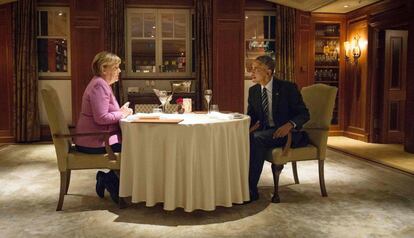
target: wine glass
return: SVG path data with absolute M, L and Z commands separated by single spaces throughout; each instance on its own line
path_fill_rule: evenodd
M 163 113 L 164 111 L 165 113 L 165 105 L 167 101 L 168 97 L 167 91 L 163 90 L 160 90 L 158 93 L 158 97 L 161 103 Z
M 210 113 L 210 102 L 212 98 L 212 91 L 211 89 L 207 89 L 206 91 L 205 89 L 204 96 L 206 100 L 207 104 L 208 113 Z

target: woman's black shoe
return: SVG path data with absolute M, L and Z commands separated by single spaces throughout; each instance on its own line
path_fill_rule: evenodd
M 117 204 L 119 203 L 119 178 L 112 170 L 106 174 L 105 175 L 105 183 L 105 187 L 108 191 L 113 201 Z
M 96 191 L 97 195 L 101 198 L 104 198 L 105 183 L 104 181 L 105 173 L 101 171 L 98 171 L 96 175 Z

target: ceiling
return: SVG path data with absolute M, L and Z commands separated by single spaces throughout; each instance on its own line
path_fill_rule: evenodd
M 304 11 L 314 12 L 327 13 L 346 13 L 357 9 L 376 2 L 381 0 L 267 0 L 267 1 L 295 8 Z

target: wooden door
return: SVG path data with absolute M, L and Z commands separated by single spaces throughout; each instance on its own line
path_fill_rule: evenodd
M 385 33 L 385 62 L 384 73 L 383 96 L 383 102 L 381 136 L 381 143 L 403 143 L 404 139 L 404 123 L 405 111 L 406 89 L 407 45 L 408 31 L 386 30 Z

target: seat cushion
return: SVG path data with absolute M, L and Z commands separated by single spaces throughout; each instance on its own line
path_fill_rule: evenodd
M 310 144 L 305 147 L 295 148 L 291 148 L 286 156 L 281 156 L 283 148 L 276 148 L 272 150 L 272 155 L 268 157 L 268 161 L 275 164 L 284 164 L 288 162 L 296 161 L 309 160 L 317 160 L 318 158 L 318 149 L 313 145 Z

